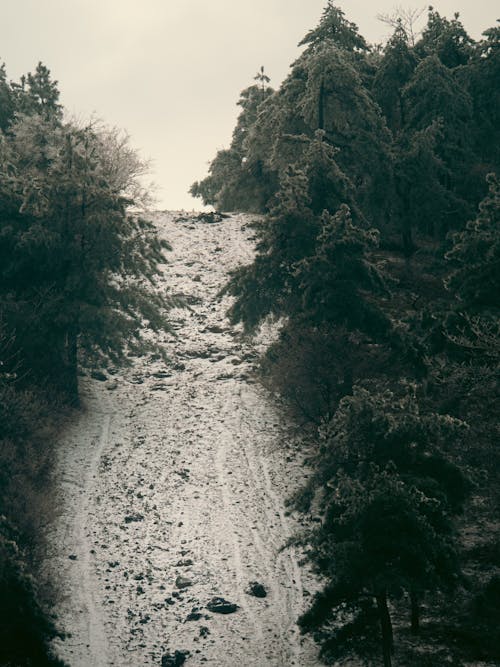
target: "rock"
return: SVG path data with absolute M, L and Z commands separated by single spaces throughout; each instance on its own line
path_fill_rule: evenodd
M 166 383 L 157 383 L 150 387 L 151 392 L 152 391 L 165 391 L 168 387 Z
M 178 575 L 175 582 L 176 587 L 181 589 L 186 588 L 192 585 L 194 583 L 189 579 L 187 578 L 180 575 Z
M 210 634 L 210 630 L 209 629 L 207 626 L 201 626 L 200 629 L 200 637 L 205 638 Z
M 227 380 L 232 379 L 235 377 L 234 373 L 226 372 L 222 373 L 220 373 L 218 374 L 216 379 L 219 380 Z
M 164 379 L 172 376 L 172 373 L 168 371 L 159 371 L 152 373 L 152 376 L 159 379 Z
M 124 522 L 128 524 L 134 522 L 139 522 L 144 520 L 144 516 L 140 514 L 136 514 L 132 515 L 129 515 L 124 518 Z
M 211 612 L 215 613 L 224 614 L 228 614 L 233 613 L 237 611 L 239 607 L 234 603 L 232 603 L 220 597 L 214 597 L 208 602 L 206 606 Z
M 201 282 L 201 276 L 198 274 L 193 277 L 193 282 L 197 282 L 197 283 Z
M 77 560 L 77 555 L 73 554 L 72 554 L 68 556 L 69 559 L 75 561 L 73 560 Z
M 219 325 L 211 325 L 206 327 L 206 331 L 211 332 L 209 333 L 214 333 L 218 334 L 223 333 L 227 330 Z
M 250 595 L 259 598 L 263 598 L 267 597 L 267 592 L 264 586 L 257 582 L 250 582 L 249 587 L 246 592 Z
M 192 221 L 196 221 L 208 223 L 212 224 L 221 222 L 223 218 L 227 218 L 228 216 L 222 213 L 217 212 L 213 211 L 214 212 L 203 212 L 198 214 Z
M 186 659 L 190 656 L 190 651 L 180 651 L 176 650 L 174 654 L 168 653 L 162 656 L 161 663 L 161 667 L 180 667 L 185 664 Z
M 173 369 L 177 371 L 184 371 L 186 368 L 185 364 L 181 362 L 177 362 L 172 365 Z
M 176 563 L 176 567 L 188 567 L 193 565 L 193 561 L 190 559 L 182 559 L 184 560 L 180 560 Z
M 202 614 L 198 612 L 192 612 L 186 617 L 186 621 L 197 621 L 201 619 L 202 618 Z
M 108 381 L 105 385 L 106 389 L 112 391 L 112 390 L 116 390 L 118 386 L 118 383 L 116 379 L 115 379 Z
M 108 380 L 108 376 L 104 373 L 101 371 L 92 371 L 90 374 L 91 378 L 100 381 L 104 381 Z

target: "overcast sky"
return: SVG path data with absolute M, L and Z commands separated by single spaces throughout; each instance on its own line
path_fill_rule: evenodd
M 133 146 L 153 162 L 152 178 L 159 186 L 157 194 L 159 208 L 180 209 L 200 208 L 200 202 L 191 198 L 187 192 L 191 183 L 202 178 L 217 150 L 228 146 L 238 111 L 236 104 L 241 90 L 249 85 L 260 66 L 264 65 L 274 88 L 284 79 L 290 64 L 298 55 L 297 43 L 309 29 L 317 24 L 327 0 L 134 0 L 2 0 L 1 4 L 0 61 L 5 61 L 9 78 L 18 79 L 21 74 L 34 70 L 39 59 L 48 66 L 59 85 L 61 100 L 68 112 L 84 119 L 94 114 L 109 124 L 126 129 L 131 136 Z M 337 3 L 369 42 L 381 42 L 388 36 L 388 29 L 376 19 L 376 14 L 390 12 L 396 6 L 425 7 L 427 3 L 386 0 L 351 0 Z M 493 26 L 500 13 L 497 0 L 434 0 L 433 6 L 449 18 L 458 10 L 466 28 L 476 39 L 485 28 Z

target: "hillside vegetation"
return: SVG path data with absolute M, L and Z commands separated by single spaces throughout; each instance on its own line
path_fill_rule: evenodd
M 50 473 L 54 458 L 54 441 L 71 405 L 78 405 L 78 376 L 83 368 L 95 369 L 108 361 L 117 362 L 146 345 L 142 334 L 145 322 L 151 330 L 165 329 L 169 297 L 152 289 L 168 244 L 158 239 L 153 224 L 129 212 L 132 205 L 140 206 L 145 198 L 138 178 L 146 167 L 129 146 L 126 135 L 95 122 L 84 125 L 64 120 L 57 87 L 45 65 L 39 63 L 34 74 L 24 75 L 19 83 L 8 82 L 4 65 L 0 69 L 0 664 L 5 665 L 57 665 L 46 647 L 57 628 L 42 610 L 35 566 L 41 555 L 40 530 L 54 510 L 49 501 Z
M 226 290 L 236 297 L 230 315 L 252 332 L 269 317 L 280 322 L 280 335 L 261 361 L 263 382 L 286 399 L 290 411 L 304 430 L 304 440 L 315 442 L 314 475 L 293 504 L 318 519 L 311 531 L 296 538 L 309 547 L 309 557 L 326 584 L 299 622 L 304 633 L 314 633 L 327 665 L 353 655 L 371 665 L 381 657 L 385 665 L 440 665 L 500 659 L 499 622 L 498 450 L 500 241 L 499 140 L 500 28 L 489 28 L 479 42 L 470 38 L 457 13 L 450 21 L 431 8 L 419 37 L 409 15 L 393 19 L 394 33 L 384 46 L 370 46 L 340 9 L 329 1 L 316 28 L 309 31 L 299 45 L 304 47 L 278 91 L 271 88 L 263 67 L 240 98 L 241 111 L 230 147 L 215 155 L 207 178 L 192 185 L 191 192 L 218 208 L 265 214 L 256 224 L 257 252 L 254 262 L 234 272 Z

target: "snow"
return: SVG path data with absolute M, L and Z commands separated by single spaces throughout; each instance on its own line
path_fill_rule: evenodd
M 154 213 L 154 222 L 173 246 L 160 284 L 186 296 L 191 307 L 171 311 L 177 334 L 163 337 L 173 365 L 146 357 L 135 359 L 133 368 L 115 373 L 111 385 L 85 377 L 81 383 L 85 409 L 61 437 L 56 475 L 59 511 L 47 536 L 51 557 L 46 575 L 58 587 L 57 620 L 69 636 L 55 642 L 56 653 L 72 667 L 161 665 L 162 656 L 177 650 L 191 652 L 185 665 L 250 666 L 313 666 L 319 664 L 312 641 L 299 635 L 295 620 L 306 607 L 317 582 L 299 562 L 302 557 L 286 541 L 300 529 L 299 518 L 285 512 L 285 501 L 304 481 L 303 457 L 276 402 L 252 376 L 257 347 L 237 328 L 231 327 L 225 316 L 231 299 L 218 297 L 231 268 L 251 261 L 254 250 L 248 216 L 234 215 L 214 225 L 192 220 L 177 223 L 175 213 Z M 238 605 L 238 611 L 223 615 L 210 612 L 205 605 L 216 596 Z M 258 599 L 246 592 L 251 581 L 265 586 L 268 597 Z

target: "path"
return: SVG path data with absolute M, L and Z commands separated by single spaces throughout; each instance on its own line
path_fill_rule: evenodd
M 156 223 L 173 246 L 163 280 L 174 293 L 183 293 L 191 308 L 172 311 L 177 337 L 164 337 L 176 369 L 149 358 L 139 359 L 131 370 L 116 374 L 117 388 L 111 392 L 103 382 L 83 381 L 86 410 L 64 437 L 59 451 L 60 511 L 50 536 L 52 577 L 56 573 L 63 593 L 57 608 L 61 624 L 72 634 L 57 645 L 59 654 L 73 667 L 162 665 L 162 657 L 184 649 L 191 654 L 185 665 L 307 667 L 317 665 L 315 648 L 298 634 L 295 622 L 308 600 L 301 570 L 294 549 L 284 545 L 298 525 L 285 511 L 284 501 L 303 479 L 302 460 L 269 396 L 251 377 L 255 352 L 225 318 L 229 300 L 217 298 L 231 268 L 250 261 L 253 252 L 252 233 L 243 216 L 234 216 L 220 223 L 176 222 L 171 214 L 155 214 Z M 223 616 L 206 610 L 206 603 L 218 595 L 238 605 L 238 611 Z M 246 593 L 250 581 L 262 582 L 269 594 L 259 599 Z

